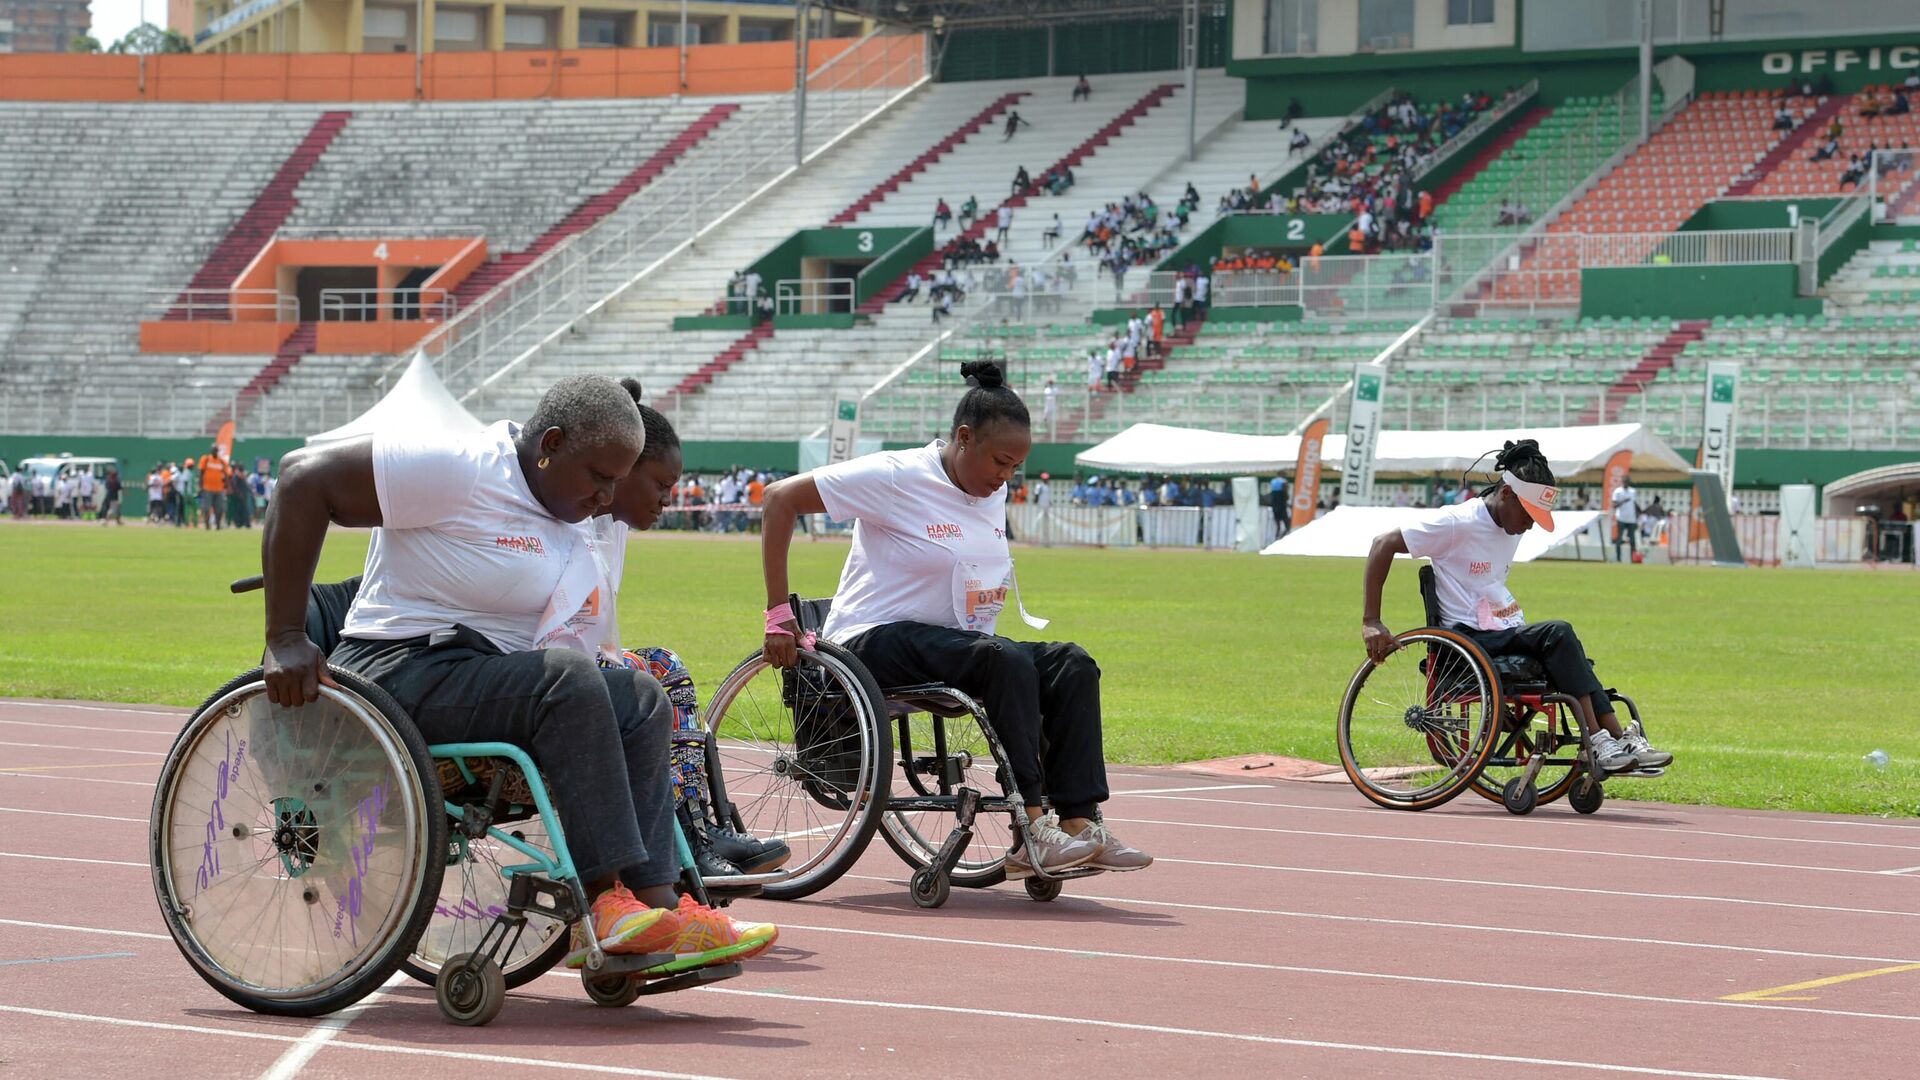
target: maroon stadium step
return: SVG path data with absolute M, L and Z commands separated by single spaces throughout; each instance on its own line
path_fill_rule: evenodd
M 850 223 L 982 129 L 1030 93 L 1022 91 L 1003 95 L 885 180 L 830 219 L 829 225 L 841 225 Z
M 1659 372 L 1673 367 L 1676 359 L 1691 343 L 1700 339 L 1710 322 L 1703 320 L 1681 321 L 1662 340 L 1651 347 L 1635 367 L 1621 376 L 1602 396 L 1598 405 L 1583 412 L 1576 422 L 1580 426 L 1611 422 L 1617 419 L 1629 400 L 1654 382 Z
M 233 402 L 217 411 L 209 421 L 205 434 L 216 434 L 224 422 L 231 420 L 237 425 L 246 419 L 259 399 L 269 392 L 304 356 L 312 352 L 317 343 L 317 322 L 302 322 L 277 351 L 272 361 L 255 374 L 239 392 Z
M 1039 176 L 1061 169 L 1079 166 L 1147 112 L 1165 102 L 1180 87 L 1170 83 L 1156 86 L 1059 160 L 1033 174 Z M 872 315 L 882 310 L 901 289 L 909 273 L 919 272 L 924 276 L 943 265 L 940 250 L 936 249 L 876 292 L 856 310 L 862 314 Z M 999 207 L 1021 208 L 1027 205 L 1028 195 L 1014 195 L 991 208 L 986 209 L 965 229 L 947 242 L 962 238 L 977 239 L 993 227 Z
M 655 404 L 655 408 L 664 408 L 667 400 L 675 396 L 698 392 L 737 362 L 748 352 L 758 348 L 760 344 L 774 335 L 774 329 L 770 321 L 757 325 L 675 386 Z
M 1847 95 L 1830 95 L 1794 129 L 1756 162 L 1729 188 L 1724 197 L 1746 197 L 1779 166 L 1816 139 L 1836 115 L 1840 113 L 1852 99 Z
M 1457 171 L 1431 193 L 1435 206 L 1442 204 L 1483 171 L 1549 115 L 1552 110 L 1541 106 L 1534 106 L 1522 115 L 1493 141 L 1470 159 Z
M 613 186 L 580 202 L 570 213 L 523 250 L 505 254 L 481 266 L 453 292 L 457 308 L 466 307 L 566 239 L 593 226 L 649 184 L 741 108 L 735 103 L 724 103 L 711 108 Z
M 295 193 L 300 183 L 354 115 L 347 111 L 327 111 L 318 118 L 302 140 L 190 280 L 189 290 L 228 290 L 264 248 L 299 204 Z M 210 304 L 195 304 L 195 314 L 203 318 L 226 319 L 228 315 L 223 301 Z M 188 318 L 184 296 L 164 318 L 168 321 L 182 321 Z

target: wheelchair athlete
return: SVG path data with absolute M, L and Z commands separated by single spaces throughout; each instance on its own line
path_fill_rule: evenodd
M 1153 859 L 1115 837 L 1099 818 L 1098 805 L 1109 797 L 1102 753 L 1098 666 L 1078 644 L 1016 642 L 993 633 L 1010 588 L 1018 598 L 1006 532 L 1006 483 L 1031 451 L 1029 412 L 993 362 L 975 362 L 961 367 L 969 385 L 956 410 L 950 438 L 916 449 L 873 454 L 781 480 L 766 489 L 762 555 L 768 600 L 764 654 L 770 665 L 790 669 L 797 661 L 788 584 L 788 550 L 798 514 L 818 513 L 855 522 L 853 543 L 822 634 L 856 655 L 882 687 L 940 681 L 979 699 L 1004 748 L 1027 813 L 1033 849 L 1009 852 L 1005 868 L 1008 879 L 1031 878 L 1035 862 L 1051 873 L 1085 865 L 1115 872 L 1145 868 Z M 1038 629 L 1046 624 L 1021 612 Z
M 263 675 L 270 701 L 288 707 L 316 700 L 329 660 L 304 629 L 309 587 L 329 523 L 374 529 L 360 586 L 330 660 L 376 682 L 403 706 L 428 742 L 503 741 L 526 747 L 551 782 L 565 834 L 590 902 L 591 930 L 610 954 L 676 953 L 673 970 L 730 962 L 765 950 L 778 934 L 774 927 L 736 922 L 673 892 L 679 873 L 667 764 L 673 710 L 659 683 L 641 670 L 601 669 L 581 651 L 544 646 L 577 626 L 576 615 L 599 582 L 586 519 L 603 510 L 643 450 L 644 428 L 628 391 L 608 378 L 580 375 L 550 388 L 525 426 L 503 421 L 470 436 L 379 434 L 295 451 L 286 457 L 263 537 L 267 643 Z
M 617 664 L 645 671 L 660 682 L 672 704 L 674 716 L 671 773 L 675 809 L 701 877 L 714 878 L 773 871 L 791 858 L 791 848 L 782 840 L 762 840 L 736 832 L 717 815 L 706 778 L 706 737 L 698 717 L 698 695 L 692 676 L 677 654 L 660 647 L 621 648 L 616 622 L 603 619 L 601 639 L 580 645 L 607 665 Z M 641 403 L 642 387 L 636 379 L 620 380 L 641 414 L 646 442 L 635 468 L 616 487 L 608 513 L 591 518 L 593 544 L 605 562 L 604 594 L 610 605 L 617 605 L 629 530 L 645 531 L 652 528 L 670 505 L 683 463 L 679 436 L 664 415 Z
M 1398 646 L 1380 617 L 1382 591 L 1396 554 L 1431 559 L 1442 622 L 1476 642 L 1489 656 L 1524 655 L 1539 659 L 1555 689 L 1575 699 L 1596 767 L 1603 771 L 1658 775 L 1673 759 L 1672 754 L 1653 748 L 1639 731 L 1624 731 L 1570 624 L 1560 620 L 1528 624 L 1508 587 L 1508 576 L 1521 536 L 1536 524 L 1553 529 L 1552 508 L 1558 492 L 1550 465 L 1534 440 L 1506 441 L 1494 464 L 1502 480 L 1469 501 L 1433 511 L 1419 524 L 1380 535 L 1373 543 L 1365 569 L 1363 639 L 1369 657 L 1378 664 Z

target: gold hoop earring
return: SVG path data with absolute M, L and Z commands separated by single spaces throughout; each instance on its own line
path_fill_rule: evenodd
M 537 468 L 541 470 L 548 468 L 551 459 L 543 456 L 537 463 Z

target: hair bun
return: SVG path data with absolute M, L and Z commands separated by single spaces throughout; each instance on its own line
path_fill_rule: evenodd
M 619 379 L 619 384 L 631 395 L 633 402 L 637 405 L 642 403 L 643 395 L 642 383 L 636 378 L 630 376 Z
M 1003 386 L 1005 382 L 1004 373 L 998 364 L 992 361 L 981 360 L 964 363 L 960 369 L 960 373 L 970 385 L 977 386 L 983 389 L 991 389 Z

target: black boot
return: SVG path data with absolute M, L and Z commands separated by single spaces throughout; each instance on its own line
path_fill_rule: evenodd
M 703 880 L 737 876 L 742 873 L 741 868 L 717 851 L 703 822 L 694 814 L 689 806 L 682 803 L 678 809 L 678 817 L 698 872 Z
M 749 874 L 765 873 L 783 866 L 791 857 L 791 850 L 785 842 L 780 840 L 761 840 L 737 833 L 728 828 L 708 824 L 707 828 L 709 843 L 717 855 L 740 867 L 741 872 Z

